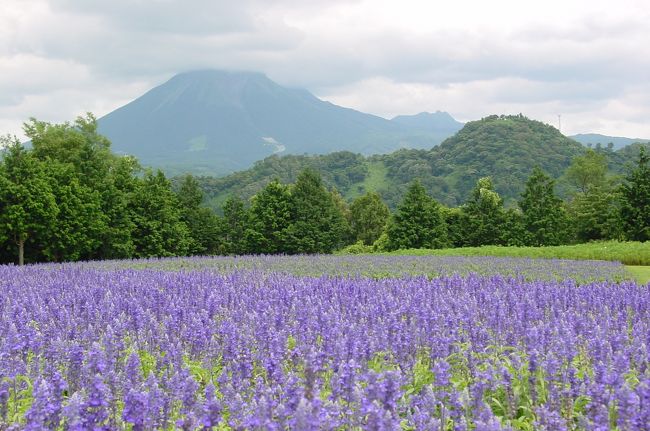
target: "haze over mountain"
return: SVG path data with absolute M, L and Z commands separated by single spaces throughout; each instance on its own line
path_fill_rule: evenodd
M 413 116 L 400 116 L 390 120 L 335 105 L 319 99 L 306 90 L 282 87 L 260 73 L 205 70 L 179 74 L 126 105 L 99 119 L 99 130 L 112 141 L 114 152 L 135 155 L 145 166 L 161 167 L 171 174 L 186 172 L 215 175 L 220 175 L 247 168 L 254 162 L 275 153 L 290 154 L 321 154 L 343 150 L 366 154 L 388 153 L 400 148 L 431 148 L 463 127 L 447 113 L 437 112 L 433 114 L 423 113 Z
M 634 143 L 646 143 L 650 142 L 649 139 L 632 138 L 608 136 L 600 134 L 589 133 L 585 134 L 579 134 L 568 136 L 584 145 L 588 145 L 595 146 L 599 144 L 605 148 L 610 143 L 614 144 L 612 148 L 617 150 Z

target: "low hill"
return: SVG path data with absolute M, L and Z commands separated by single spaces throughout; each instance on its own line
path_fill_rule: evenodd
M 427 152 L 397 152 L 386 158 L 385 162 L 389 169 L 388 175 L 394 183 L 404 184 L 415 178 L 420 178 L 436 197 L 448 205 L 457 205 L 465 201 L 478 179 L 485 176 L 491 176 L 496 189 L 507 201 L 517 199 L 523 190 L 525 182 L 534 166 L 538 165 L 553 177 L 559 177 L 570 163 L 573 158 L 584 150 L 583 146 L 561 134 L 556 128 L 538 121 L 529 119 L 521 115 L 511 116 L 501 116 L 493 115 L 480 120 L 467 123 L 458 133 Z
M 300 171 L 308 166 L 319 170 L 328 186 L 337 188 L 346 198 L 351 199 L 368 191 L 378 191 L 393 209 L 399 201 L 409 182 L 417 177 L 435 198 L 446 205 L 455 206 L 464 203 L 479 177 L 491 176 L 497 190 L 509 205 L 513 205 L 523 191 L 525 182 L 534 166 L 538 165 L 555 178 L 559 178 L 574 157 L 585 151 L 585 147 L 559 133 L 554 127 L 519 116 L 492 116 L 466 124 L 456 135 L 429 150 L 400 150 L 390 154 L 366 157 L 349 151 L 317 156 L 272 156 L 255 164 L 253 168 L 221 178 L 203 177 L 199 179 L 213 207 L 218 208 L 228 195 L 235 194 L 248 199 L 275 177 L 286 183 L 292 183 Z M 607 155 L 612 173 L 620 173 L 638 157 L 638 144 L 616 151 L 600 150 Z
M 180 74 L 99 120 L 99 131 L 112 141 L 114 151 L 135 156 L 145 165 L 164 169 L 168 174 L 191 173 L 217 176 L 248 168 L 255 162 L 273 154 L 323 154 L 344 150 L 365 154 L 387 153 L 400 148 L 431 148 L 463 126 L 445 113 L 421 114 L 413 127 L 407 121 L 393 121 L 339 106 L 319 99 L 306 90 L 283 87 L 261 73 L 206 70 Z

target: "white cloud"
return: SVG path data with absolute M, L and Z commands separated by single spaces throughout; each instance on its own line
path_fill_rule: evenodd
M 650 11 L 645 0 L 619 0 L 615 5 L 605 0 L 549 0 L 544 2 L 457 0 L 451 3 L 426 0 L 366 0 L 352 1 L 244 0 L 237 2 L 222 0 L 2 0 L 0 12 L 0 132 L 20 133 L 20 124 L 30 116 L 50 121 L 70 120 L 90 109 L 101 116 L 179 72 L 210 67 L 262 71 L 284 85 L 302 86 L 331 101 L 384 116 L 428 110 L 444 110 L 465 121 L 494 113 L 518 112 L 553 123 L 561 112 L 565 132 L 594 132 L 650 138 L 650 95 L 646 76 L 650 66 Z

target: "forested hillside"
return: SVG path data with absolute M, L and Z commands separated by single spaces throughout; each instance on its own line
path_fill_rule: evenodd
M 366 157 L 346 152 L 315 156 L 272 156 L 256 163 L 253 168 L 220 178 L 206 177 L 197 178 L 211 206 L 217 210 L 228 195 L 237 195 L 247 200 L 276 177 L 283 182 L 293 182 L 302 168 L 309 167 L 319 170 L 327 187 L 335 187 L 348 201 L 369 191 L 377 191 L 390 207 L 394 209 L 412 180 L 419 179 L 427 191 L 438 201 L 449 206 L 457 206 L 466 200 L 479 178 L 490 176 L 495 189 L 504 200 L 507 206 L 512 206 L 522 193 L 525 182 L 536 165 L 556 179 L 560 179 L 574 157 L 585 152 L 587 148 L 564 136 L 554 127 L 521 116 L 494 116 L 467 123 L 457 134 L 429 150 L 403 149 L 390 154 Z M 598 146 L 594 150 L 605 155 L 611 172 L 617 174 L 622 173 L 627 165 L 634 162 L 640 143 L 616 151 Z
M 190 174 L 171 183 L 162 172 L 141 168 L 135 157 L 114 155 L 110 141 L 98 133 L 96 119 L 90 114 L 71 123 L 52 124 L 32 119 L 24 127 L 32 146 L 26 148 L 14 137 L 0 137 L 0 263 L 19 263 L 213 254 L 295 254 L 328 253 L 348 247 L 360 251 L 499 245 L 523 245 L 544 246 L 609 239 L 650 240 L 650 159 L 643 148 L 635 147 L 614 153 L 610 150 L 582 148 L 552 128 L 520 116 L 488 118 L 468 124 L 456 137 L 429 151 L 399 151 L 391 155 L 366 158 L 346 151 L 318 157 L 297 156 L 268 158 L 249 170 L 222 179 L 202 178 L 200 183 Z M 223 216 L 206 207 L 202 186 L 213 193 L 211 200 Z

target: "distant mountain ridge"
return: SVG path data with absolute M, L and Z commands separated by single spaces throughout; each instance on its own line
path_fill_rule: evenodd
M 590 133 L 586 134 L 579 134 L 568 136 L 586 146 L 593 146 L 600 145 L 605 148 L 610 142 L 613 146 L 613 149 L 617 150 L 629 145 L 636 143 L 646 143 L 650 142 L 650 139 L 631 138 L 623 137 L 618 137 L 603 135 L 601 134 Z
M 335 151 L 346 150 L 367 155 L 391 152 L 399 148 L 430 148 L 458 131 L 463 126 L 448 114 L 440 112 L 432 114 L 423 113 L 413 116 L 400 116 L 390 120 L 335 105 L 319 99 L 307 90 L 288 88 L 279 85 L 260 73 L 205 70 L 179 74 L 124 106 L 99 119 L 99 131 L 112 141 L 114 152 L 135 155 L 144 165 L 162 168 L 171 174 L 190 172 L 197 174 L 221 175 L 250 167 L 256 161 L 275 153 L 290 154 L 323 154 Z
M 404 149 L 388 154 L 366 157 L 348 152 L 339 152 L 317 156 L 272 156 L 255 163 L 254 167 L 222 178 L 206 177 L 199 178 L 211 206 L 218 209 L 228 195 L 237 195 L 247 200 L 275 178 L 291 184 L 303 168 L 310 167 L 320 171 L 326 184 L 337 188 L 344 197 L 350 200 L 368 191 L 377 191 L 391 208 L 395 208 L 410 182 L 417 178 L 434 198 L 448 206 L 457 206 L 465 202 L 480 177 L 491 176 L 496 189 L 507 205 L 513 206 L 522 193 L 526 181 L 535 166 L 539 166 L 553 178 L 560 179 L 574 157 L 585 152 L 586 147 L 560 133 L 556 128 L 520 115 L 493 115 L 477 121 L 468 122 L 458 133 L 429 150 Z M 607 157 L 611 173 L 619 173 L 638 157 L 639 146 L 633 145 L 617 151 L 599 150 Z

